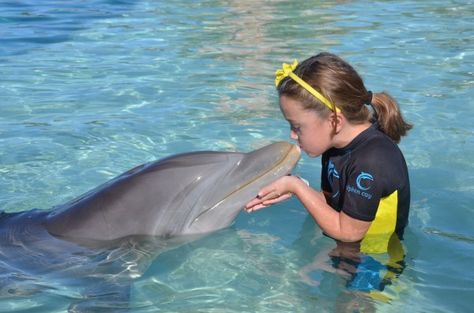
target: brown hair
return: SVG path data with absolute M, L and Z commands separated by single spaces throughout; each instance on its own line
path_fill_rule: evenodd
M 371 120 L 377 120 L 381 130 L 396 142 L 400 141 L 401 137 L 406 135 L 413 126 L 404 120 L 397 102 L 386 92 L 372 94 L 365 87 L 362 79 L 352 66 L 336 55 L 324 52 L 303 61 L 293 72 L 318 91 L 340 109 L 348 121 L 354 124 L 359 124 Z M 284 95 L 301 102 L 305 109 L 316 110 L 322 117 L 330 115 L 331 110 L 291 78 L 287 77 L 280 82 L 277 89 L 280 96 Z M 370 104 L 375 112 L 371 112 L 366 104 Z

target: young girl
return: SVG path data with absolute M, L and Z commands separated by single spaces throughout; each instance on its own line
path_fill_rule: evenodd
M 291 127 L 291 138 L 297 141 L 300 148 L 313 158 L 322 155 L 321 192 L 314 190 L 298 177 L 286 176 L 261 189 L 256 198 L 249 202 L 245 209 L 249 212 L 257 210 L 286 199 L 294 195 L 299 199 L 326 235 L 332 237 L 339 243 L 356 242 L 362 252 L 371 253 L 383 253 L 389 251 L 389 242 L 402 237 L 404 228 L 407 224 L 410 198 L 409 176 L 404 158 L 397 144 L 412 126 L 404 121 L 398 106 L 394 99 L 385 92 L 373 94 L 366 89 L 360 76 L 350 65 L 337 56 L 329 53 L 320 53 L 299 64 L 295 61 L 292 65 L 284 64 L 282 69 L 278 70 L 275 81 L 279 95 L 281 111 Z

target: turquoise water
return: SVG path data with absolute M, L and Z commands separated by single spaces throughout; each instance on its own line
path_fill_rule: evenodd
M 341 55 L 358 69 L 372 91 L 388 90 L 399 102 L 406 118 L 416 126 L 401 144 L 410 169 L 412 189 L 411 221 L 405 237 L 406 269 L 386 292 L 392 301 L 369 300 L 347 290 L 343 276 L 312 267 L 313 263 L 331 264 L 325 252 L 334 243 L 322 235 L 300 204 L 295 200 L 252 214 L 241 213 L 233 227 L 158 256 L 145 274 L 133 282 L 131 307 L 133 312 L 350 312 L 353 308 L 371 312 L 470 312 L 474 290 L 474 205 L 474 105 L 474 6 L 472 1 L 277 1 L 75 1 L 0 1 L 0 208 L 10 213 L 34 208 L 45 209 L 67 201 L 134 166 L 175 153 L 194 150 L 250 150 L 276 140 L 289 139 L 288 127 L 280 115 L 273 85 L 273 73 L 282 62 L 305 58 L 325 49 Z M 9 292 L 5 285 L 0 287 L 0 312 L 64 312 L 70 299 L 80 298 L 77 290 L 35 276 L 36 286 L 49 286 L 36 294 Z M 320 161 L 304 157 L 297 168 L 297 172 L 319 187 Z M 1 271 L 2 281 L 10 275 Z

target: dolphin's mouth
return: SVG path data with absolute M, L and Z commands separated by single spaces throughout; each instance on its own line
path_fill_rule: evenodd
M 289 168 L 286 172 L 281 175 L 282 176 L 289 174 L 298 161 L 301 153 L 300 149 L 297 145 L 291 144 L 290 148 L 283 154 L 281 158 L 274 162 L 272 166 L 252 178 L 238 188 L 234 190 L 228 194 L 221 200 L 215 204 L 211 207 L 201 212 L 191 223 L 191 225 L 198 221 L 202 216 L 212 211 L 213 210 L 230 197 L 272 171 L 272 170 L 285 163 L 289 159 L 294 159 L 294 162 Z M 297 156 L 293 156 L 296 152 Z

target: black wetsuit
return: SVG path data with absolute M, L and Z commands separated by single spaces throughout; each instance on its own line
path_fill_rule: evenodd
M 373 222 L 361 243 L 361 251 L 369 253 L 382 253 L 387 251 L 388 243 L 394 232 L 402 239 L 404 229 L 408 222 L 408 218 L 410 199 L 410 190 L 408 173 L 406 163 L 402 153 L 397 145 L 386 135 L 378 129 L 379 125 L 375 124 L 361 133 L 346 147 L 339 149 L 333 148 L 324 153 L 322 157 L 322 188 L 331 207 L 338 211 L 342 211 L 349 216 L 359 220 Z

